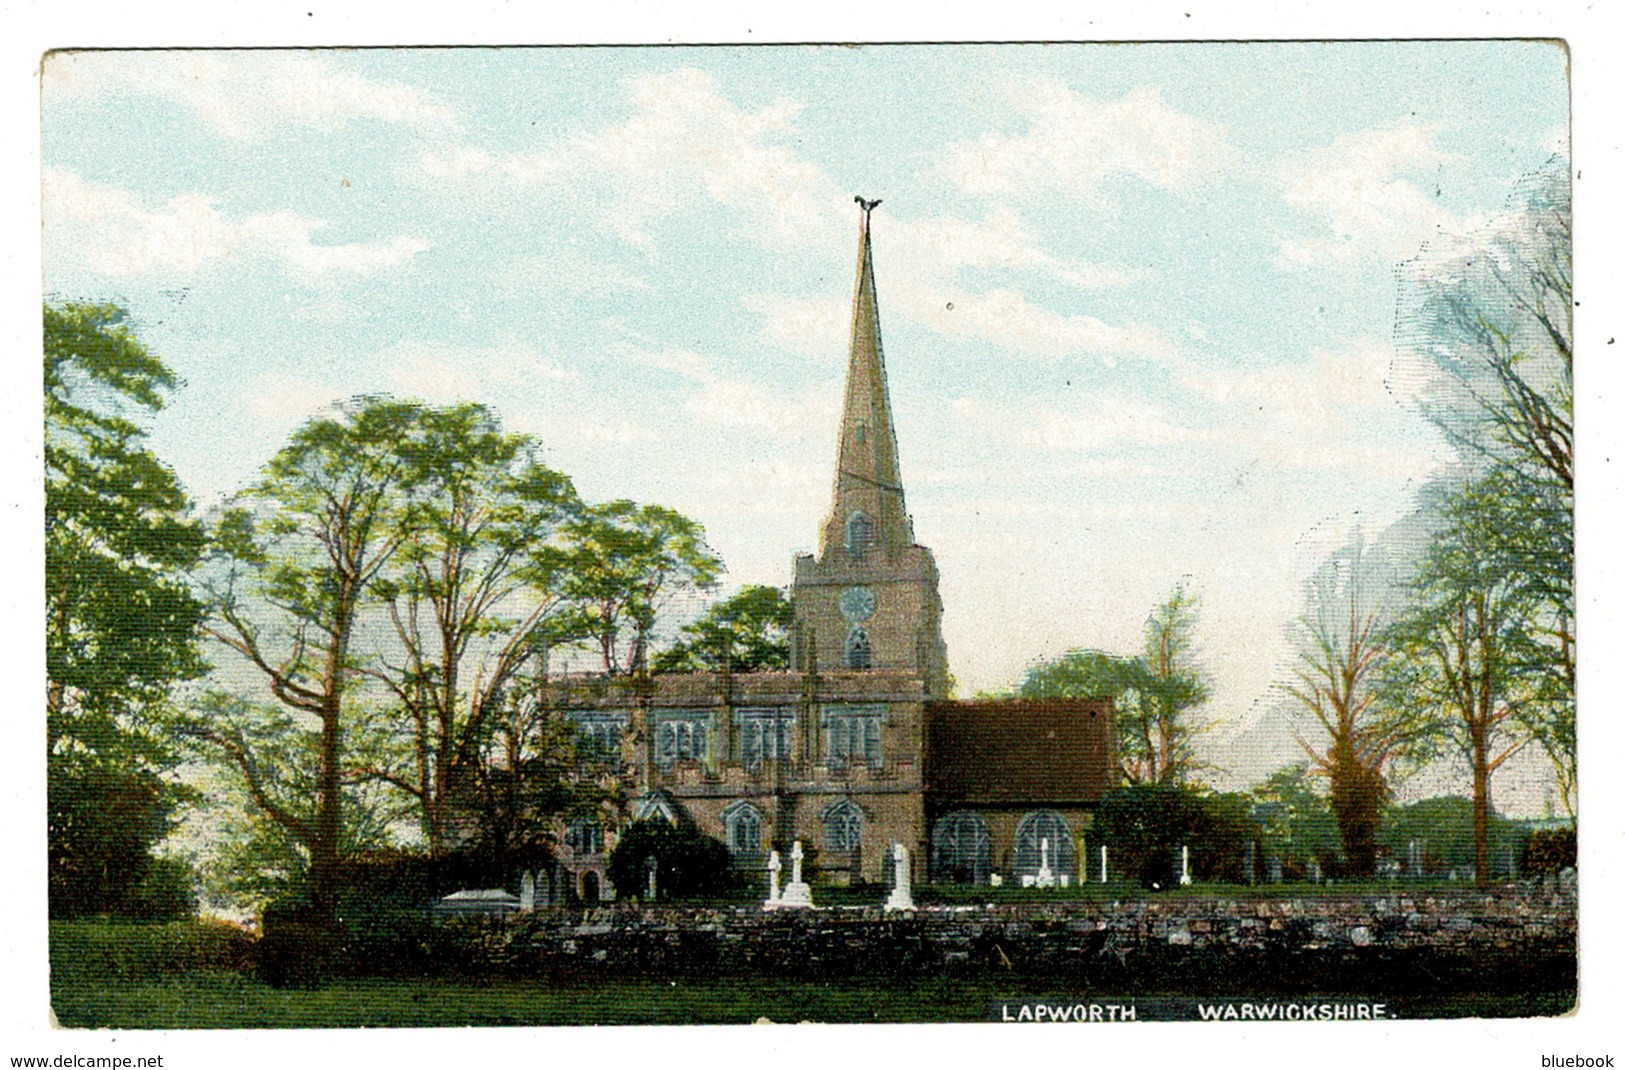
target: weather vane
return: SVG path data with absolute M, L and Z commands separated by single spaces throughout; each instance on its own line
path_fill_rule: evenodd
M 859 195 L 854 197 L 855 203 L 859 204 L 866 218 L 871 213 L 874 208 L 881 204 L 881 199 L 866 200 Z

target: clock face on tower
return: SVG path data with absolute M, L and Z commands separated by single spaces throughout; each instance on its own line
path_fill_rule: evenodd
M 876 605 L 874 593 L 868 588 L 860 585 L 843 589 L 840 600 L 840 611 L 847 620 L 856 622 L 868 620 L 873 614 Z

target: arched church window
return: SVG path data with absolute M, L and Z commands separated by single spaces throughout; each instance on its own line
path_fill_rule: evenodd
M 1055 876 L 1076 874 L 1077 867 L 1075 843 L 1068 823 L 1062 815 L 1054 811 L 1045 810 L 1026 813 L 1017 825 L 1013 863 L 1013 875 L 1018 880 L 1024 875 L 1037 875 L 1045 859 L 1044 841 L 1048 842 L 1047 859 L 1050 870 Z
M 735 857 L 753 857 L 762 854 L 762 813 L 749 803 L 740 802 L 729 808 L 722 814 L 729 850 Z
M 842 800 L 827 808 L 823 814 L 825 850 L 832 853 L 848 854 L 858 851 L 861 844 L 862 824 L 862 813 L 856 805 L 847 800 Z
M 849 632 L 846 639 L 843 657 L 843 665 L 848 669 L 867 670 L 872 668 L 873 660 L 872 649 L 869 637 L 865 629 L 855 625 Z
M 873 521 L 863 512 L 858 511 L 851 514 L 846 522 L 845 533 L 845 548 L 852 557 L 862 558 L 874 546 L 875 536 Z
M 986 883 L 991 867 L 991 842 L 987 824 L 979 814 L 969 811 L 958 811 L 946 815 L 937 821 L 933 829 L 931 843 L 931 871 L 935 881 L 979 884 Z

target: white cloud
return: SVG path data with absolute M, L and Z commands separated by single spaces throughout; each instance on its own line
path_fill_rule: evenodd
M 1062 313 L 1032 301 L 1012 285 L 977 290 L 963 280 L 968 269 L 1035 274 L 1086 290 L 1125 285 L 1145 279 L 1149 272 L 1101 266 L 1054 257 L 1042 250 L 1022 220 L 1006 206 L 997 206 L 979 220 L 943 216 L 919 220 L 886 220 L 877 241 L 883 243 L 886 266 L 878 285 L 883 314 L 898 313 L 945 336 L 986 340 L 1012 352 L 1052 359 L 1075 354 L 1118 355 L 1168 359 L 1173 349 L 1161 331 L 1144 325 L 1113 326 L 1091 316 Z M 851 316 L 849 293 L 807 297 L 751 296 L 744 303 L 764 317 L 763 337 L 793 352 L 825 357 L 844 349 Z
M 1027 131 L 1017 135 L 992 134 L 948 145 L 940 171 L 966 191 L 975 194 L 1023 194 L 1053 188 L 1084 199 L 1098 194 L 1102 181 L 1112 175 L 1129 175 L 1166 190 L 1182 192 L 1194 187 L 1204 175 L 1225 165 L 1230 153 L 1225 126 L 1171 109 L 1155 88 L 1138 87 L 1117 100 L 1103 101 L 1079 94 L 1058 79 L 1044 78 L 1005 87 L 1003 99 L 1027 120 Z
M 1072 453 L 1137 446 L 1168 446 L 1196 438 L 1198 433 L 1180 423 L 1176 416 L 1148 402 L 1114 393 L 1085 396 L 1064 408 L 1053 405 L 1016 407 L 973 396 L 957 398 L 948 405 L 955 424 L 970 436 L 1008 443 L 1013 447 L 1060 453 Z
M 305 51 L 121 51 L 52 53 L 44 69 L 45 97 L 96 97 L 113 94 L 136 94 L 166 99 L 181 105 L 218 133 L 235 141 L 256 142 L 285 126 L 306 127 L 328 132 L 343 130 L 352 120 L 372 120 L 442 132 L 453 132 L 460 126 L 453 110 L 433 95 L 413 86 L 377 81 L 344 69 L 330 58 Z
M 911 282 L 900 288 L 906 311 L 915 319 L 945 335 L 972 337 L 990 341 L 1007 349 L 1053 359 L 1079 353 L 1132 355 L 1160 359 L 1170 358 L 1172 351 L 1160 331 L 1143 325 L 1116 327 L 1091 316 L 1062 314 L 1027 300 L 1019 290 L 1000 288 L 981 293 L 938 291 L 924 284 Z
M 494 387 L 510 387 L 543 382 L 561 384 L 576 382 L 580 376 L 541 354 L 517 344 L 477 347 L 413 340 L 396 343 L 380 351 L 375 358 L 393 389 L 433 402 L 489 400 Z
M 1013 209 L 1003 204 L 991 207 L 980 221 L 950 216 L 887 224 L 887 241 L 898 248 L 904 259 L 924 266 L 928 275 L 945 279 L 967 268 L 1031 272 L 1060 280 L 1072 286 L 1086 290 L 1124 286 L 1145 280 L 1150 273 L 1057 258 L 1043 251 L 1031 231 Z
M 704 424 L 744 430 L 770 438 L 801 440 L 827 434 L 836 423 L 840 400 L 839 391 L 829 382 L 795 392 L 772 388 L 755 379 L 731 376 L 717 370 L 711 359 L 695 352 L 670 347 L 657 350 L 622 343 L 617 349 L 624 358 L 678 375 L 690 384 L 683 401 L 683 409 L 690 417 Z
M 297 278 L 333 274 L 363 275 L 404 263 L 430 246 L 426 241 L 400 235 L 382 242 L 319 245 L 312 238 L 326 223 L 291 212 L 255 213 L 234 219 L 221 212 L 208 196 L 185 192 L 156 208 L 132 192 L 88 181 L 66 168 L 45 168 L 43 206 L 49 273 L 71 268 L 114 277 L 153 275 L 191 275 L 216 262 L 268 260 Z
M 1439 205 L 1438 198 L 1406 176 L 1452 158 L 1435 144 L 1436 128 L 1425 126 L 1377 128 L 1339 136 L 1332 144 L 1287 157 L 1279 166 L 1277 176 L 1282 185 L 1284 199 L 1318 224 L 1318 234 L 1283 239 L 1278 263 L 1287 267 L 1335 265 L 1371 258 L 1392 263 L 1414 255 L 1424 242 L 1471 225 Z
M 823 171 L 773 139 L 787 135 L 799 106 L 783 100 L 758 109 L 743 109 L 721 95 L 711 74 L 691 68 L 626 80 L 632 113 L 622 122 L 571 137 L 547 149 L 503 156 L 475 148 L 454 148 L 425 155 L 418 166 L 425 177 L 467 179 L 482 175 L 518 185 L 606 186 L 613 202 L 609 210 L 597 213 L 602 228 L 647 251 L 656 247 L 650 221 L 679 209 L 699 190 L 711 201 L 734 209 L 763 242 L 801 246 L 828 240 L 830 223 L 841 200 L 839 190 Z
M 1407 407 L 1416 385 L 1409 370 L 1415 359 L 1373 339 L 1357 339 L 1337 348 L 1313 347 L 1307 362 L 1248 369 L 1234 368 L 1187 369 L 1181 384 L 1210 402 L 1231 410 L 1224 418 L 1226 434 L 1233 444 L 1277 467 L 1381 474 L 1391 481 L 1422 476 L 1436 463 L 1434 439 L 1410 415 Z
M 710 73 L 680 70 L 626 82 L 632 113 L 621 122 L 570 137 L 539 151 L 502 155 L 471 147 L 448 148 L 420 160 L 420 176 L 465 182 L 481 177 L 504 186 L 542 187 L 592 213 L 601 228 L 652 255 L 657 251 L 654 223 L 698 205 L 722 205 L 740 221 L 742 237 L 772 249 L 817 249 L 821 255 L 842 256 L 854 224 L 851 195 L 828 173 L 789 146 L 799 105 L 783 100 L 755 109 L 740 107 L 723 95 Z M 984 290 L 962 281 L 967 270 L 1027 273 L 1085 290 L 1142 282 L 1147 271 L 1075 261 L 1048 253 L 1014 209 L 999 204 L 978 219 L 944 216 L 915 220 L 888 217 L 884 223 L 887 264 L 881 298 L 886 307 L 941 333 L 986 339 L 1009 349 L 1052 358 L 1078 352 L 1166 357 L 1169 348 L 1159 331 L 1139 326 L 1115 327 L 1088 316 L 1065 315 L 1031 301 L 1011 284 Z M 745 298 L 746 307 L 762 315 L 764 339 L 795 353 L 824 356 L 844 348 L 849 292 L 798 297 L 758 294 Z M 1142 91 L 1118 103 L 1176 140 L 1199 135 Z M 1131 154 L 1131 164 L 1164 183 L 1183 181 L 1172 158 L 1155 165 Z M 580 269 L 584 276 L 625 274 L 608 263 Z M 606 192 L 608 206 L 587 207 Z M 1204 152 L 1188 145 L 1180 153 Z
M 743 300 L 745 306 L 763 317 L 762 336 L 765 341 L 792 353 L 820 360 L 836 359 L 847 348 L 851 314 L 850 297 L 833 295 L 802 297 L 767 294 L 746 296 Z

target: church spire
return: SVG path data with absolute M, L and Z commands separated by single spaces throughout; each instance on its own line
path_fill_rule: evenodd
M 861 210 L 857 272 L 854 293 L 848 369 L 832 507 L 822 535 L 821 556 L 837 545 L 863 553 L 872 547 L 888 555 L 913 543 L 913 532 L 905 507 L 885 373 L 871 247 L 871 214 L 880 201 L 854 197 Z

